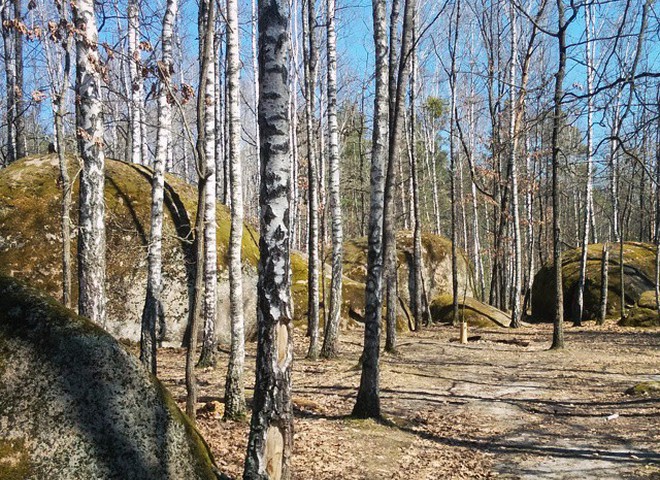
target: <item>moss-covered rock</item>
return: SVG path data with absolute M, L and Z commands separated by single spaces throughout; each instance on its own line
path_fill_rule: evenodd
M 617 323 L 622 326 L 633 327 L 660 327 L 660 316 L 656 309 L 651 309 L 638 306 L 634 306 L 626 312 L 626 317 Z
M 625 303 L 630 306 L 637 304 L 643 293 L 654 288 L 655 248 L 649 244 L 634 242 L 624 242 L 624 283 Z M 553 264 L 540 269 L 535 276 L 532 291 L 532 321 L 551 322 L 554 318 L 554 297 L 555 285 Z M 601 274 L 602 244 L 593 244 L 588 246 L 587 267 L 584 296 L 584 319 L 594 319 L 598 317 L 600 306 Z M 564 252 L 562 272 L 564 300 L 564 319 L 570 319 L 572 311 L 576 302 L 580 263 L 580 248 Z M 621 296 L 619 277 L 620 269 L 619 248 L 618 244 L 610 244 L 608 294 L 608 314 L 616 314 L 620 310 Z
M 459 319 L 464 318 L 471 326 L 488 327 L 507 327 L 511 324 L 511 319 L 509 315 L 487 304 L 470 297 L 459 297 Z M 430 305 L 431 318 L 434 322 L 451 323 L 453 319 L 453 299 L 452 295 L 441 295 L 434 298 Z
M 660 394 L 660 381 L 650 381 L 637 384 L 627 390 L 626 389 L 626 394 L 633 395 L 643 395 Z
M 452 290 L 451 241 L 443 237 L 429 233 L 422 233 L 422 249 L 424 269 L 423 275 L 428 298 L 434 298 L 439 295 L 450 294 Z M 413 265 L 413 241 L 411 232 L 401 230 L 397 233 L 398 281 L 398 294 L 403 302 L 410 308 L 410 299 L 413 295 L 414 281 L 412 277 Z M 368 242 L 367 237 L 349 241 L 344 243 L 344 274 L 351 279 L 362 284 L 366 281 L 366 277 Z M 473 297 L 473 271 L 465 253 L 459 249 L 458 262 L 458 277 L 459 289 L 461 296 Z
M 21 160 L 0 171 L 0 272 L 21 279 L 59 299 L 61 295 L 61 234 L 60 221 L 61 189 L 58 184 L 59 172 L 58 162 L 55 154 Z M 108 322 L 105 327 L 114 337 L 139 341 L 140 320 L 146 292 L 147 248 L 150 226 L 151 186 L 152 170 L 141 166 L 107 159 L 105 195 L 106 213 Z M 166 175 L 163 229 L 163 300 L 166 318 L 165 345 L 180 345 L 186 328 L 190 288 L 194 281 L 194 256 L 190 239 L 197 208 L 197 189 L 174 176 Z M 226 206 L 217 204 L 218 286 L 218 334 L 221 342 L 229 343 L 229 317 L 228 242 L 230 231 L 230 213 Z M 248 336 L 256 320 L 256 296 L 258 251 L 258 231 L 246 224 L 243 240 L 245 321 Z M 294 278 L 306 278 L 306 262 L 295 253 L 292 260 Z M 78 181 L 73 192 L 72 220 L 77 220 Z M 71 175 L 77 179 L 80 167 L 72 157 Z M 76 265 L 77 240 L 74 233 L 72 248 L 74 270 Z M 77 301 L 77 288 L 74 275 L 74 306 Z M 297 289 L 306 289 L 306 282 Z
M 167 478 L 216 479 L 218 474 L 207 445 L 158 380 L 146 372 L 137 359 L 108 334 L 85 319 L 64 308 L 52 299 L 5 276 L 0 276 L 0 358 L 4 365 L 0 372 L 0 479 L 44 479 L 119 478 L 160 479 Z

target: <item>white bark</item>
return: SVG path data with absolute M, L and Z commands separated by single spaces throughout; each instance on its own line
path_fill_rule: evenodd
M 231 330 L 231 348 L 225 388 L 225 418 L 238 418 L 244 416 L 245 406 L 243 376 L 245 352 L 241 250 L 243 231 L 243 201 L 242 168 L 240 154 L 240 116 L 239 105 L 240 73 L 238 11 L 237 0 L 227 0 L 227 105 L 229 116 L 229 160 L 231 192 L 231 227 L 229 245 L 230 314 Z
M 79 33 L 76 39 L 76 52 L 77 78 L 76 87 L 78 100 L 77 127 L 78 148 L 83 163 L 80 181 L 78 255 L 79 303 L 79 314 L 89 318 L 97 324 L 105 326 L 106 314 L 105 279 L 105 253 L 104 192 L 105 158 L 103 143 L 103 133 L 101 91 L 101 65 L 97 47 L 98 39 L 93 0 L 75 0 L 74 21 Z
M 204 118 L 204 154 L 206 185 L 204 203 L 204 318 L 202 354 L 200 361 L 200 365 L 211 366 L 216 365 L 215 352 L 217 348 L 217 343 L 215 330 L 217 317 L 217 240 L 216 207 L 215 118 L 216 103 L 215 98 L 215 82 L 216 78 L 215 69 L 215 56 L 214 33 L 208 33 L 204 41 L 210 43 L 208 48 L 211 55 L 204 73 L 206 77 L 204 88 L 205 105 Z M 207 26 L 207 31 L 214 32 L 215 20 L 213 1 L 209 0 L 208 5 L 208 15 L 206 21 L 212 26 Z
M 158 64 L 158 74 L 160 82 L 158 93 L 158 123 L 151 197 L 151 224 L 148 259 L 147 293 L 142 319 L 140 358 L 144 366 L 155 375 L 157 371 L 156 350 L 157 345 L 156 332 L 156 325 L 159 317 L 164 316 L 163 305 L 161 300 L 162 286 L 162 244 L 164 185 L 164 173 L 171 141 L 172 107 L 168 99 L 170 94 L 172 69 L 173 65 L 172 46 L 173 29 L 178 7 L 178 0 L 168 0 L 162 23 L 161 52 L 161 58 Z
M 522 254 L 518 186 L 517 149 L 517 129 L 516 122 L 518 105 L 516 92 L 517 46 L 516 6 L 511 1 L 510 6 L 511 38 L 510 86 L 510 121 L 509 130 L 510 152 L 510 165 L 512 193 L 513 226 L 514 232 L 513 299 L 512 306 L 511 327 L 516 328 L 520 327 L 521 315 L 522 268 Z
M 339 342 L 339 329 L 342 299 L 342 282 L 343 268 L 342 264 L 343 250 L 343 237 L 340 189 L 340 174 L 339 137 L 337 119 L 337 69 L 335 19 L 335 0 L 327 0 L 327 82 L 329 147 L 330 189 L 330 196 L 332 220 L 332 270 L 331 281 L 330 314 L 327 322 L 322 353 L 325 358 L 338 356 Z
M 260 249 L 257 316 L 258 334 L 254 404 L 244 474 L 244 478 L 254 479 L 287 480 L 291 478 L 291 454 L 293 439 L 293 414 L 291 398 L 291 369 L 293 357 L 293 337 L 289 237 L 290 184 L 291 150 L 289 131 L 289 30 L 290 6 L 287 0 L 259 0 L 259 68 L 260 76 L 259 115 L 262 169 L 261 174 L 260 207 Z
M 130 126 L 131 148 L 131 162 L 138 164 L 146 164 L 146 159 L 142 156 L 144 142 L 143 131 L 143 82 L 141 68 L 141 58 L 139 46 L 139 5 L 138 0 L 129 0 L 128 5 L 128 45 L 130 88 Z
M 586 209 L 583 224 L 583 235 L 582 239 L 580 265 L 576 306 L 576 310 L 573 314 L 573 321 L 575 326 L 581 325 L 583 316 L 584 304 L 584 292 L 586 277 L 587 257 L 591 223 L 593 214 L 593 200 L 592 196 L 593 186 L 592 176 L 593 128 L 593 120 L 594 100 L 592 94 L 594 77 L 592 35 L 593 22 L 591 1 L 588 0 L 585 5 L 586 40 L 585 43 L 586 57 L 587 83 L 587 160 L 585 203 Z

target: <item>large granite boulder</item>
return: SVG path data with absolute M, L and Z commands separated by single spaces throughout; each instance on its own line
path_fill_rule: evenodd
M 429 233 L 422 233 L 423 275 L 427 297 L 431 299 L 443 295 L 452 294 L 451 241 L 443 237 Z M 399 304 L 406 316 L 410 315 L 414 284 L 413 271 L 413 242 L 412 233 L 408 231 L 401 231 L 397 233 L 398 285 Z M 344 275 L 353 281 L 363 285 L 366 280 L 368 241 L 366 237 L 344 242 Z M 458 250 L 458 280 L 460 296 L 473 297 L 474 279 L 472 267 L 464 251 Z M 349 303 L 354 309 L 358 302 L 358 297 Z M 364 304 L 364 292 L 362 292 L 361 305 Z
M 137 359 L 110 335 L 86 319 L 76 315 L 45 295 L 37 292 L 8 277 L 0 276 L 0 479 L 66 480 L 89 479 L 215 479 L 219 476 L 207 445 L 158 380 L 145 371 Z
M 60 221 L 61 189 L 58 184 L 59 170 L 56 155 L 48 155 L 23 159 L 0 171 L 0 272 L 21 279 L 61 300 L 61 234 Z M 108 323 L 104 326 L 114 337 L 139 341 L 141 316 L 146 290 L 148 236 L 150 228 L 151 188 L 152 171 L 145 167 L 107 159 L 106 169 L 105 202 L 106 206 Z M 189 302 L 189 289 L 194 282 L 194 257 L 190 241 L 197 205 L 197 190 L 177 177 L 166 175 L 163 238 L 163 297 L 166 319 L 165 345 L 180 345 L 186 331 Z M 217 212 L 218 238 L 218 332 L 221 342 L 229 342 L 229 316 L 228 245 L 230 218 L 228 209 L 219 203 Z M 243 241 L 245 309 L 248 333 L 256 318 L 255 298 L 258 254 L 257 233 L 247 224 Z M 73 192 L 72 221 L 77 221 L 78 181 Z M 77 238 L 74 231 L 72 246 L 74 269 L 76 265 Z M 72 158 L 72 176 L 78 173 L 80 165 Z M 74 306 L 77 301 L 77 288 L 74 275 Z
M 492 306 L 471 297 L 459 297 L 458 301 L 459 307 L 459 319 L 464 319 L 469 324 L 473 326 L 486 327 L 509 327 L 511 323 L 511 319 L 510 315 Z M 453 321 L 453 295 L 441 295 L 433 299 L 430 305 L 430 311 L 433 322 L 450 323 Z
M 626 305 L 633 306 L 639 302 L 644 292 L 654 290 L 655 262 L 655 247 L 649 244 L 634 242 L 624 242 L 624 292 Z M 555 282 L 553 264 L 540 269 L 535 276 L 532 289 L 532 321 L 543 322 L 552 322 L 555 314 L 554 301 Z M 587 267 L 584 296 L 584 319 L 593 319 L 598 318 L 600 307 L 602 244 L 593 244 L 588 246 Z M 564 316 L 568 321 L 576 304 L 581 249 L 573 249 L 563 253 L 562 275 L 564 300 Z M 608 268 L 609 275 L 608 286 L 608 315 L 618 315 L 621 303 L 619 244 L 610 244 Z

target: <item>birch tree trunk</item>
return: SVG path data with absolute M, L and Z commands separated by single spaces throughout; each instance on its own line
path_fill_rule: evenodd
M 78 259 L 79 300 L 78 305 L 79 314 L 89 318 L 98 325 L 105 326 L 106 316 L 105 275 L 105 264 L 104 184 L 105 158 L 103 146 L 103 133 L 101 91 L 101 65 L 97 47 L 98 38 L 93 0 L 76 0 L 74 11 L 74 23 L 79 33 L 76 39 L 76 63 L 77 67 L 76 92 L 78 98 L 77 123 L 78 148 L 82 161 L 82 171 L 80 177 Z
M 204 86 L 205 105 L 204 120 L 204 156 L 206 180 L 204 206 L 204 252 L 205 256 L 204 267 L 204 323 L 202 351 L 198 365 L 204 367 L 215 366 L 217 345 L 215 327 L 217 318 L 217 250 L 216 197 L 215 126 L 215 111 L 216 107 L 215 90 L 215 82 L 216 50 L 214 42 L 215 38 L 215 5 L 213 1 L 209 0 L 207 4 L 206 33 L 205 43 L 209 43 L 210 58 L 205 73 L 206 78 Z
M 290 5 L 288 1 L 276 0 L 259 0 L 259 75 L 260 79 L 259 112 L 261 155 L 260 222 L 260 249 L 257 316 L 258 332 L 254 402 L 244 474 L 245 479 L 287 480 L 291 478 L 291 455 L 293 439 L 293 412 L 291 398 L 291 369 L 293 357 L 293 335 L 291 294 L 289 225 L 291 149 L 289 131 L 289 47 Z
M 365 328 L 361 378 L 356 403 L 351 414 L 360 418 L 380 418 L 379 361 L 380 328 L 382 309 L 382 268 L 383 264 L 382 249 L 384 186 L 384 171 L 387 152 L 386 145 L 388 126 L 388 73 L 386 19 L 386 0 L 372 0 L 376 69 L 375 76 L 374 121 L 372 154 L 370 172 L 370 206 L 367 263 L 367 278 L 365 290 Z
M 307 10 L 306 32 L 307 40 L 307 49 L 305 73 L 306 119 L 308 164 L 308 183 L 309 205 L 308 254 L 308 333 L 310 337 L 310 343 L 307 358 L 316 359 L 319 353 L 319 343 L 318 338 L 319 320 L 319 213 L 318 172 L 314 119 L 315 115 L 315 103 L 318 50 L 316 39 L 316 27 L 315 0 L 306 0 Z
M 516 75 L 517 61 L 517 29 L 515 7 L 511 1 L 510 6 L 511 34 L 510 90 L 510 160 L 510 170 L 512 190 L 512 202 L 514 237 L 514 257 L 513 262 L 514 278 L 511 323 L 511 328 L 519 328 L 521 319 L 522 266 L 522 255 L 518 187 L 517 148 L 518 143 L 516 119 L 517 115 Z
M 227 0 L 227 94 L 227 106 L 229 110 L 229 151 L 231 194 L 231 226 L 229 244 L 230 315 L 231 323 L 231 347 L 225 387 L 225 409 L 224 418 L 229 419 L 239 419 L 245 415 L 245 404 L 243 378 L 245 351 L 241 247 L 243 232 L 243 202 L 242 169 L 240 154 L 240 112 L 239 108 L 240 70 L 239 46 L 238 11 L 237 0 Z
M 130 162 L 138 164 L 145 164 L 146 158 L 142 159 L 142 150 L 144 142 L 143 134 L 143 121 L 142 117 L 143 109 L 142 105 L 143 99 L 143 83 L 141 71 L 141 62 L 139 44 L 139 5 L 138 0 L 129 0 L 128 5 L 128 52 L 129 58 L 130 94 L 130 125 L 131 147 L 131 155 Z
M 330 195 L 332 222 L 332 264 L 330 306 L 330 314 L 326 324 L 322 354 L 323 358 L 332 358 L 338 356 L 339 350 L 339 333 L 342 298 L 342 283 L 343 267 L 342 263 L 343 251 L 343 238 L 340 183 L 339 137 L 337 119 L 337 69 L 335 19 L 335 0 L 327 0 L 327 82 L 329 149 L 328 153 L 330 174 Z
M 584 308 L 584 292 L 586 277 L 586 272 L 590 229 L 593 212 L 592 189 L 593 191 L 592 170 L 593 132 L 593 118 L 594 100 L 592 95 L 594 74 L 593 63 L 593 48 L 591 43 L 592 25 L 593 25 L 591 0 L 585 3 L 585 39 L 587 79 L 587 154 L 585 198 L 585 203 L 586 209 L 583 224 L 583 234 L 581 248 L 580 268 L 578 282 L 577 298 L 575 310 L 573 313 L 573 322 L 574 326 L 581 326 Z
M 608 273 L 609 261 L 609 250 L 607 242 L 604 242 L 603 245 L 601 261 L 601 281 L 600 304 L 600 309 L 598 321 L 598 325 L 604 325 L 607 314 L 608 294 L 608 285 L 609 277 Z
M 159 318 L 165 315 L 161 299 L 162 287 L 162 241 L 163 221 L 164 173 L 171 141 L 172 109 L 170 102 L 171 75 L 173 70 L 172 41 L 174 25 L 178 7 L 178 0 L 168 0 L 162 23 L 161 50 L 161 59 L 158 63 L 158 75 L 160 83 L 158 93 L 158 123 L 151 196 L 151 225 L 148 258 L 147 292 L 142 317 L 141 331 L 140 358 L 144 366 L 156 376 L 157 370 L 157 344 L 156 325 Z
M 451 98 L 450 105 L 450 186 L 451 210 L 451 241 L 452 245 L 451 249 L 452 267 L 452 295 L 453 299 L 452 322 L 453 326 L 458 326 L 459 322 L 458 292 L 457 244 L 456 219 L 456 163 L 455 134 L 456 112 L 456 58 L 458 34 L 458 29 L 460 22 L 460 0 L 456 3 L 456 15 L 453 33 L 453 37 L 450 41 L 451 62 L 450 79 Z M 451 44 L 451 40 L 453 40 L 453 45 Z

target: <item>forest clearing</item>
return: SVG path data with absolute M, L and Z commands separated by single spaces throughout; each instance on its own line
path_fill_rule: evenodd
M 542 326 L 526 326 L 512 335 L 504 329 L 473 328 L 469 333 L 482 338 L 465 346 L 457 342 L 457 329 L 439 326 L 402 336 L 398 355 L 383 354 L 382 363 L 383 422 L 351 419 L 350 413 L 359 381 L 358 361 L 361 348 L 361 329 L 351 330 L 342 335 L 342 354 L 339 359 L 318 363 L 304 359 L 305 336 L 297 335 L 293 380 L 295 417 L 294 479 L 466 479 L 470 478 L 553 479 L 569 478 L 622 479 L 655 479 L 660 478 L 660 391 L 637 395 L 624 393 L 639 383 L 660 380 L 660 334 L 645 329 L 625 329 L 611 324 L 596 329 L 591 322 L 584 327 L 569 329 L 566 333 L 570 347 L 560 353 L 547 350 L 552 330 Z M 222 422 L 223 368 L 227 355 L 220 356 L 218 370 L 208 369 L 199 373 L 200 386 L 198 425 L 220 465 L 227 474 L 240 476 L 249 425 L 245 423 Z M 161 378 L 182 406 L 185 402 L 185 389 L 181 376 L 184 353 L 181 349 L 163 350 Z M 252 376 L 254 353 L 251 348 L 246 366 Z
M 242 480 L 660 479 L 660 11 L 655 0 L 31 0 L 0 0 L 0 316 L 0 480 Z

